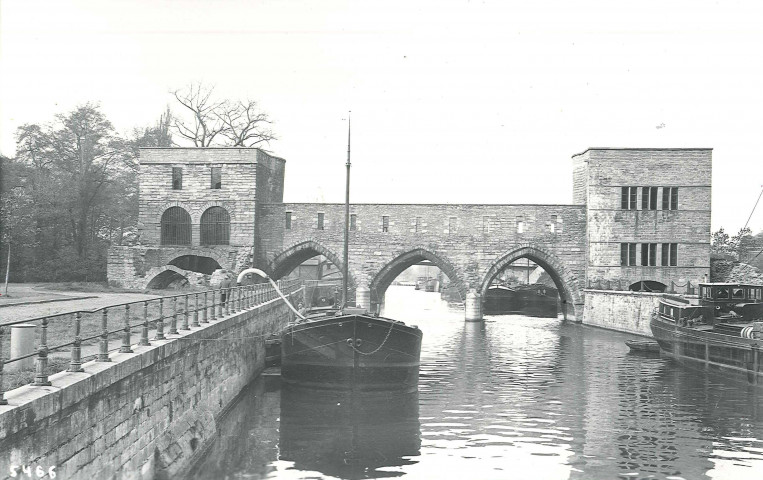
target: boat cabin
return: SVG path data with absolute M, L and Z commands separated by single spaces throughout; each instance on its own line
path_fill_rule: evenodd
M 680 297 L 665 296 L 660 300 L 657 314 L 663 319 L 682 326 L 690 326 L 706 324 L 712 326 L 712 309 L 702 305 L 692 304 Z
M 699 286 L 699 294 L 700 298 L 703 303 L 741 303 L 745 302 L 758 303 L 763 301 L 763 286 L 757 285 L 726 283 L 713 283 L 705 284 L 701 283 Z
M 684 326 L 701 325 L 712 325 L 720 323 L 747 323 L 763 318 L 763 286 L 746 284 L 728 283 L 700 283 L 698 304 L 690 302 L 684 298 L 666 295 L 661 299 L 657 312 L 662 319 Z
M 724 318 L 724 321 L 738 319 L 748 321 L 759 319 L 763 316 L 763 286 L 757 285 L 734 283 L 700 283 L 699 288 L 699 304 L 712 308 L 714 318 Z

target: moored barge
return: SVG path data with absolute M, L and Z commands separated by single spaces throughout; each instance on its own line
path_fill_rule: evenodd
M 394 320 L 362 314 L 349 314 L 289 325 L 281 332 L 281 377 L 284 382 L 311 388 L 359 391 L 395 391 L 412 392 L 417 390 L 419 373 L 422 333 L 420 329 Z
M 658 309 L 653 314 L 650 324 L 653 335 L 660 346 L 661 352 L 681 362 L 692 366 L 742 375 L 752 384 L 763 384 L 763 286 L 756 285 L 725 283 L 699 284 L 699 297 L 694 302 L 681 297 L 666 295 L 660 300 Z

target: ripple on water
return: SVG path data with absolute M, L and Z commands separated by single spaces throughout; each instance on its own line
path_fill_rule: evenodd
M 398 475 L 413 478 L 485 478 L 600 479 L 627 478 L 677 480 L 690 479 L 759 478 L 763 465 L 763 406 L 756 392 L 714 376 L 682 368 L 663 358 L 634 356 L 623 343 L 630 336 L 547 319 L 516 316 L 493 317 L 484 324 L 463 322 L 463 311 L 450 311 L 423 292 L 392 287 L 387 293 L 388 303 L 398 294 L 407 306 L 425 298 L 430 310 L 420 317 L 411 309 L 386 314 L 418 325 L 424 332 L 419 392 L 415 411 L 401 409 L 398 416 L 380 413 L 376 418 L 316 415 L 297 423 L 289 419 L 296 413 L 283 408 L 280 391 L 252 385 L 258 395 L 244 397 L 220 424 L 221 436 L 195 478 L 266 478 L 378 478 Z M 305 397 L 304 406 L 317 400 Z

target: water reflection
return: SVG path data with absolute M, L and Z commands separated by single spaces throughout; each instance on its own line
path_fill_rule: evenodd
M 303 389 L 284 385 L 281 396 L 280 459 L 293 462 L 295 469 L 320 472 L 326 475 L 344 478 L 379 478 L 400 476 L 405 473 L 401 470 L 388 468 L 414 464 L 420 452 L 419 408 L 418 394 L 393 394 L 359 395 L 348 392 L 329 392 Z
M 620 478 L 693 479 L 759 478 L 763 462 L 763 410 L 759 389 L 675 364 L 668 359 L 631 354 L 623 342 L 633 336 L 547 319 L 512 316 L 488 317 L 485 323 L 464 323 L 462 310 L 450 310 L 429 292 L 395 292 L 394 287 L 387 292 L 386 315 L 419 325 L 424 333 L 418 397 L 398 399 L 374 398 L 364 403 L 324 394 L 254 387 L 221 423 L 221 440 L 196 478 L 331 478 L 377 478 L 393 476 L 412 478 L 491 478 L 602 479 Z M 389 301 L 398 293 L 406 302 Z

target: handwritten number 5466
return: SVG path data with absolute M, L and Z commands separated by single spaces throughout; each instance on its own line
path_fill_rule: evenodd
M 42 466 L 38 465 L 34 468 L 34 473 L 33 471 L 32 466 L 26 465 L 19 466 L 15 465 L 11 465 L 9 469 L 10 469 L 10 477 L 16 477 L 20 474 L 25 475 L 31 479 L 33 475 L 33 472 L 38 478 L 42 478 L 46 473 Z M 52 479 L 56 478 L 56 466 L 52 466 L 48 468 L 47 475 Z

